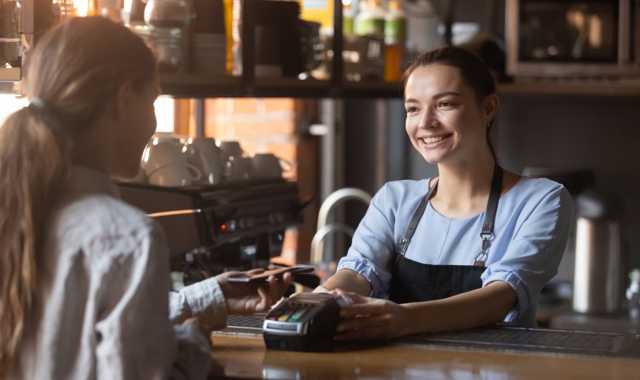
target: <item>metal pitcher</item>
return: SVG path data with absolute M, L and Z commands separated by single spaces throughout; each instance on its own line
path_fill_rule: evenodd
M 621 231 L 619 219 L 620 213 L 620 207 L 616 207 L 615 202 L 595 192 L 584 192 L 577 198 L 577 211 L 578 215 L 576 233 L 575 268 L 574 277 L 573 308 L 576 312 L 597 314 L 602 313 L 614 313 L 619 311 L 622 305 L 625 268 L 623 262 Z

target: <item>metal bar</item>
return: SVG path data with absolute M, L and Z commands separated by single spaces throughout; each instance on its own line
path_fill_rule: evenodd
M 239 0 L 241 3 L 241 16 L 242 66 L 242 79 L 244 87 L 253 87 L 255 80 L 255 24 L 257 4 L 260 0 Z
M 159 212 L 151 213 L 147 214 L 148 217 L 155 218 L 173 216 L 178 216 L 187 215 L 198 214 L 202 212 L 204 210 L 200 209 L 187 209 L 183 210 L 176 210 Z
M 193 100 L 194 104 L 195 124 L 195 137 L 205 137 L 205 99 L 202 97 Z
M 455 15 L 456 0 L 450 0 L 447 2 L 444 20 L 445 31 L 444 36 L 445 42 L 447 46 L 453 46 L 453 31 L 452 31 Z
M 336 87 L 340 87 L 344 79 L 343 72 L 343 57 L 342 55 L 344 43 L 343 38 L 343 7 L 342 0 L 334 0 L 333 29 L 334 30 L 333 37 L 333 50 L 332 71 L 331 82 Z

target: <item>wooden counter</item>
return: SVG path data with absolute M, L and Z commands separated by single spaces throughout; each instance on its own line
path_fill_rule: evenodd
M 586 356 L 557 355 L 534 353 L 514 353 L 466 350 L 458 350 L 446 347 L 403 344 L 372 347 L 363 346 L 332 353 L 304 353 L 266 350 L 260 335 L 229 335 L 213 334 L 213 364 L 210 379 L 318 379 L 327 380 L 360 379 L 374 380 L 381 379 L 413 379 L 456 380 L 461 379 L 504 380 L 599 379 L 640 379 L 640 360 Z

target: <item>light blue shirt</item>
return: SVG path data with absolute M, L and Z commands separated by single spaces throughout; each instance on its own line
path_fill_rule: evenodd
M 571 223 L 575 222 L 573 203 L 568 191 L 560 184 L 547 179 L 523 178 L 500 197 L 495 223 L 494 236 L 482 278 L 483 287 L 494 281 L 505 281 L 517 292 L 517 305 L 506 315 L 505 322 L 535 326 L 535 312 L 541 289 L 556 273 L 565 247 Z M 338 269 L 350 269 L 364 276 L 371 284 L 371 297 L 388 297 L 393 260 L 413 214 L 422 198 L 427 194 L 427 180 L 408 180 L 388 182 L 377 192 L 356 231 L 347 255 L 339 261 Z M 481 248 L 480 233 L 486 212 L 467 218 L 450 218 L 438 213 L 429 202 L 406 252 L 406 258 L 420 263 L 438 265 L 472 265 Z

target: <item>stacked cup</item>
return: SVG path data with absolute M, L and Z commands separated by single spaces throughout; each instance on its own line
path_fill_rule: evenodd
M 202 175 L 201 169 L 197 166 L 189 162 L 187 152 L 184 148 L 184 144 L 177 137 L 169 135 L 154 135 L 143 151 L 141 166 L 150 184 L 169 187 L 186 186 L 198 183 L 201 179 Z

